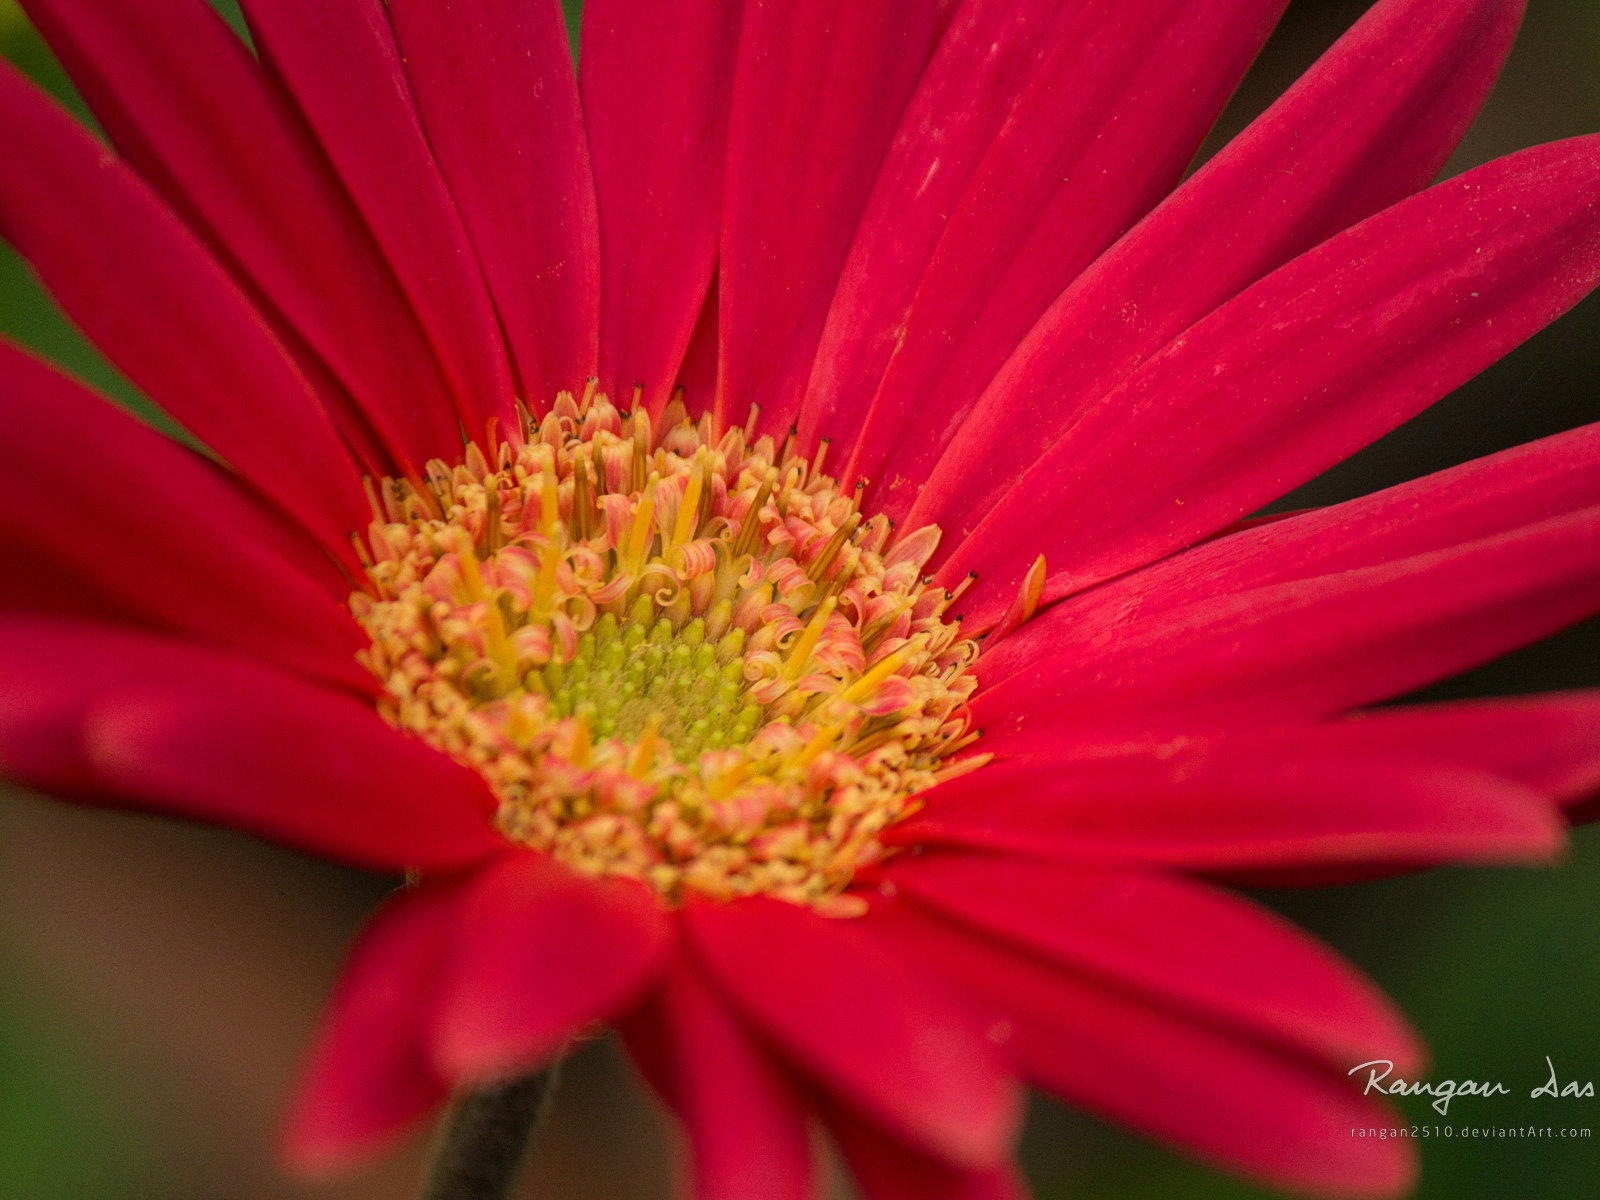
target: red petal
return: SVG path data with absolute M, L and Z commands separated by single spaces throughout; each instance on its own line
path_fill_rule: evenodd
M 8 431 L 9 467 L 0 479 L 0 540 L 9 569 L 0 574 L 0 601 L 5 607 L 144 621 L 350 688 L 364 689 L 372 682 L 353 660 L 363 640 L 342 601 L 329 594 L 333 563 L 307 541 L 282 546 L 295 535 L 204 458 L 147 428 L 36 360 L 0 342 L 0 424 Z M 278 552 L 281 546 L 299 561 L 321 559 L 323 569 L 316 581 Z M 37 565 L 18 562 L 19 550 Z
M 476 437 L 491 418 L 499 417 L 502 429 L 516 429 L 511 380 L 504 339 L 473 250 L 423 132 L 382 0 L 241 0 L 254 43 L 269 71 L 283 82 L 299 106 L 394 270 L 453 386 L 460 416 L 469 433 Z
M 1600 790 L 1600 690 L 1501 699 L 1387 709 L 1360 714 L 1309 735 L 1316 741 L 1335 746 L 1401 754 L 1408 753 L 1461 763 L 1506 776 L 1577 809 L 1583 820 L 1593 818 L 1587 806 Z
M 1028 1200 L 1030 1193 L 1020 1174 L 1011 1164 L 996 1170 L 980 1172 L 961 1171 L 889 1139 L 853 1113 L 835 1108 L 828 1113 L 828 1127 L 864 1200 Z
M 208 244 L 246 290 L 257 296 L 292 349 L 304 344 L 308 369 L 330 372 L 342 385 L 328 389 L 327 400 L 345 438 L 362 449 L 367 466 L 385 470 L 395 459 L 419 466 L 432 456 L 456 457 L 461 443 L 450 394 L 416 319 L 370 235 L 297 113 L 266 79 L 246 47 L 202 0 L 142 0 L 138 4 L 82 0 L 28 0 L 27 7 L 121 153 Z M 389 452 L 373 449 L 373 429 Z
M 907 312 L 896 316 L 894 354 L 880 385 L 839 399 L 848 408 L 877 390 L 848 471 L 878 483 L 869 500 L 897 519 L 904 517 L 954 429 L 1027 332 L 1068 284 L 1172 189 L 1286 6 L 1283 0 L 1222 0 L 1200 5 L 1183 0 L 1095 0 L 1070 7 L 1067 19 L 1044 46 L 1036 73 L 1022 73 L 1009 111 L 956 205 Z M 943 146 L 924 146 L 919 171 L 944 162 Z M 891 217 L 890 237 L 898 237 L 899 221 Z
M 1423 1051 L 1388 998 L 1330 950 L 1278 916 L 1243 899 L 1196 882 L 1157 875 L 1086 869 L 1069 869 L 1038 859 L 1004 856 L 936 854 L 896 862 L 885 874 L 899 893 L 987 936 L 1004 940 L 1067 971 L 1122 985 L 1157 1003 L 1321 1059 L 1338 1068 L 1376 1056 L 1394 1058 L 1403 1074 L 1421 1070 Z
M 440 1104 L 449 1090 L 425 1058 L 426 1034 L 435 1008 L 441 963 L 460 926 L 460 888 L 453 884 L 432 883 L 392 897 L 368 925 L 353 948 L 324 1017 L 316 1045 L 294 1101 L 284 1137 L 284 1153 L 294 1167 L 309 1174 L 324 1174 L 353 1164 L 383 1146 Z
M 459 867 L 504 845 L 489 820 L 493 805 L 481 778 L 431 748 L 386 726 L 366 703 L 255 664 L 154 636 L 99 625 L 14 616 L 0 623 L 7 650 L 0 662 L 0 767 L 9 778 L 44 790 L 231 826 L 339 861 L 382 870 Z
M 675 0 L 640 6 L 632 0 L 589 0 L 583 5 L 580 74 L 604 247 L 600 382 L 612 396 L 627 396 L 636 383 L 644 383 L 646 402 L 657 412 L 670 393 L 710 283 L 717 251 L 731 81 L 743 0 Z
M 1415 1164 L 1409 1139 L 1353 1138 L 1351 1129 L 1395 1125 L 1399 1118 L 1385 1107 L 1362 1097 L 1352 1079 L 1242 1036 L 1174 1015 L 1111 987 L 1063 971 L 894 905 L 869 916 L 878 938 L 909 947 L 958 981 L 993 1014 L 995 1035 L 1005 1037 L 1011 1056 L 1035 1082 L 1073 1103 L 1274 1186 L 1334 1197 L 1388 1197 L 1402 1194 L 1414 1180 Z
M 916 522 L 933 521 L 962 537 L 1014 480 L 1017 462 L 1030 462 L 1088 406 L 1175 336 L 1274 268 L 1325 238 L 1409 195 L 1433 179 L 1481 106 L 1509 51 L 1524 0 L 1382 0 L 1284 96 L 1067 290 L 1038 324 L 954 440 L 917 505 Z
M 888 832 L 889 841 L 904 845 L 947 844 L 1010 851 L 1091 867 L 1142 864 L 1229 873 L 1287 868 L 1405 867 L 1456 861 L 1548 861 L 1563 845 L 1564 832 L 1557 814 L 1537 794 L 1508 780 L 1435 759 L 1319 745 L 1313 730 L 1307 746 L 1297 745 L 1300 731 L 1282 729 L 1255 737 L 1182 739 L 1097 757 L 1088 749 L 1002 760 L 927 793 L 928 810 Z
M 981 677 L 991 687 L 1067 640 L 1096 644 L 1120 639 L 1132 628 L 1162 621 L 1187 605 L 1256 588 L 1378 565 L 1451 548 L 1600 505 L 1600 423 L 1522 446 L 1338 505 L 1259 522 L 1059 604 L 982 656 Z
M 340 552 L 348 553 L 348 534 L 368 518 L 354 466 L 300 374 L 234 284 L 169 210 L 88 133 L 11 69 L 0 71 L 0 122 L 8 131 L 7 153 L 0 157 L 0 233 L 28 258 L 64 308 L 128 377 L 264 493 Z
M 697 1200 L 807 1200 L 812 1194 L 811 1148 L 805 1108 L 791 1080 L 766 1049 L 758 1045 L 686 959 L 675 962 L 657 993 L 644 1008 L 622 1024 L 621 1031 L 635 1060 L 687 1129 L 693 1156 L 693 1194 Z
M 450 0 L 390 0 L 389 13 L 430 143 L 482 266 L 511 348 L 524 393 L 537 405 L 547 402 L 558 389 L 575 389 L 595 371 L 599 313 L 599 241 L 594 187 L 565 23 L 558 0 L 484 0 L 467 7 Z
M 717 279 L 715 275 L 689 340 L 680 372 L 680 381 L 690 413 L 696 416 L 711 411 L 714 404 L 720 367 L 719 356 L 720 303 Z
M 1004 611 L 1008 586 L 1042 550 L 1054 569 L 1046 600 L 1134 568 L 1208 535 L 1315 475 L 1422 410 L 1568 310 L 1600 281 L 1600 137 L 1548 145 L 1503 159 L 1421 194 L 1346 232 L 1282 268 L 1183 334 L 1078 420 L 1014 486 L 938 573 L 946 581 L 973 569 L 993 576 L 981 607 Z M 1038 530 L 1068 529 L 1072 537 L 1041 543 Z
M 748 0 L 733 85 L 721 250 L 721 373 L 718 410 L 725 424 L 740 424 L 752 406 L 761 407 L 763 428 L 780 431 L 792 423 L 808 377 L 830 297 L 891 136 L 928 59 L 940 28 L 940 6 L 931 0 L 860 0 L 843 6 L 835 0 Z
M 1040 70 L 1046 48 L 1060 43 L 1085 7 L 1054 0 L 971 0 L 958 7 L 905 113 L 871 193 L 829 310 L 802 412 L 802 432 L 808 445 L 822 434 L 852 446 L 868 411 L 864 400 L 874 395 L 897 347 L 920 282 L 956 208 L 1022 92 Z
M 854 1107 L 947 1162 L 968 1167 L 991 1167 L 1004 1159 L 1021 1118 L 1016 1095 L 982 1037 L 963 1012 L 901 962 L 865 940 L 851 922 L 829 920 L 799 906 L 763 899 L 745 899 L 723 904 L 691 900 L 684 907 L 685 929 L 712 979 L 761 1033 L 771 1038 L 802 1071 Z
M 973 707 L 994 749 L 1036 744 L 1056 725 L 1071 721 L 1086 739 L 1092 730 L 1189 732 L 1222 727 L 1321 718 L 1399 694 L 1473 666 L 1560 629 L 1600 608 L 1600 506 L 1498 535 L 1410 558 L 1194 600 L 1136 622 L 1113 642 L 1089 635 L 1082 644 L 1060 647 L 979 694 Z
M 464 924 L 451 960 L 434 1047 L 435 1058 L 448 1078 L 472 1082 L 514 1074 L 545 1062 L 586 1025 L 616 1016 L 645 988 L 670 949 L 671 929 L 659 901 L 632 881 L 589 879 L 541 856 L 528 852 L 510 855 L 480 877 L 466 901 Z

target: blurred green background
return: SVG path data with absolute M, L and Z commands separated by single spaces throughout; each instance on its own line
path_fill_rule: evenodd
M 25 795 L 0 796 L 0 1197 L 4 1200 L 253 1200 L 394 1198 L 410 1192 L 421 1149 L 414 1143 L 357 1178 L 311 1188 L 280 1178 L 270 1157 L 274 1123 L 321 997 L 351 933 L 389 883 L 285 854 L 223 831 L 58 806 Z M 1500 1078 L 1519 1085 L 1513 1098 L 1458 1100 L 1444 1119 L 1414 1100 L 1403 1105 L 1409 1120 L 1441 1128 L 1423 1147 L 1423 1198 L 1561 1198 L 1600 1195 L 1600 1100 L 1530 1101 L 1550 1055 L 1566 1078 L 1600 1079 L 1600 835 L 1578 835 L 1569 865 L 1552 872 L 1457 870 L 1357 887 L 1266 897 L 1366 968 L 1411 1014 L 1433 1047 L 1438 1078 Z M 1600 304 L 1593 300 L 1460 393 L 1294 498 L 1296 503 L 1327 503 L 1600 417 Z M 568 1071 L 526 1195 L 565 1200 L 667 1197 L 672 1141 L 663 1121 L 602 1042 L 582 1052 Z M 1450 172 L 1537 142 L 1600 129 L 1600 5 L 1587 0 L 1533 0 L 1526 30 L 1501 86 Z M 1241 1200 L 1261 1194 L 1047 1102 L 1037 1104 L 1025 1141 L 1026 1165 L 1042 1199 L 1163 1196 L 1176 1200 Z M 1257 113 L 1366 6 L 1341 0 L 1299 0 L 1223 121 L 1211 148 Z M 14 257 L 0 248 L 0 329 L 138 407 L 138 398 L 74 335 Z M 1600 684 L 1600 624 L 1591 623 L 1431 692 L 1449 697 Z M 0 0 L 0 52 L 66 99 L 66 82 L 10 0 Z M 1477 1140 L 1446 1134 L 1482 1125 L 1579 1125 L 1597 1131 L 1591 1140 Z

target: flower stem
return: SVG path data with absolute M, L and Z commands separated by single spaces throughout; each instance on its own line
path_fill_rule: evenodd
M 557 1073 L 555 1064 L 537 1073 L 459 1096 L 444 1120 L 420 1200 L 508 1200 L 518 1177 L 531 1140 L 548 1111 Z

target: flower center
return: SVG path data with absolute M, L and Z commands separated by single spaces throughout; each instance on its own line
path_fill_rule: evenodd
M 954 597 L 921 577 L 939 534 L 931 527 L 896 538 L 886 517 L 868 517 L 822 466 L 739 428 L 714 439 L 709 417 L 694 424 L 675 403 L 656 427 L 645 412 L 622 413 L 592 389 L 580 399 L 564 393 L 541 421 L 526 420 L 519 441 L 469 446 L 461 464 L 429 463 L 423 478 L 387 479 L 371 489 L 375 518 L 362 545 L 371 587 L 352 596 L 351 609 L 372 640 L 363 662 L 384 684 L 383 712 L 390 721 L 482 773 L 497 797 L 503 834 L 589 874 L 637 877 L 674 902 L 688 891 L 716 898 L 764 894 L 847 916 L 862 905 L 844 892 L 859 869 L 885 854 L 878 835 L 917 807 L 917 793 L 982 761 L 954 755 L 973 741 L 967 710 L 976 648 L 944 614 Z

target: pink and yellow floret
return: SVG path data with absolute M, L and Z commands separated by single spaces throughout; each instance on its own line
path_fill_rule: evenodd
M 385 717 L 484 775 L 497 799 L 502 832 L 587 874 L 636 877 L 674 903 L 688 891 L 717 898 L 764 894 L 846 916 L 862 907 L 846 890 L 860 869 L 884 856 L 881 832 L 917 809 L 919 792 L 976 765 L 968 712 L 977 648 L 946 613 L 954 597 L 922 576 L 939 534 L 931 527 L 898 536 L 884 517 L 864 517 L 856 497 L 823 471 L 825 450 L 809 459 L 740 427 L 716 435 L 710 417 L 691 422 L 676 403 L 656 422 L 642 410 L 624 414 L 594 390 L 579 399 L 564 392 L 542 420 L 526 420 L 518 438 L 470 445 L 461 464 L 429 463 L 424 476 L 373 484 L 374 519 L 362 545 L 371 586 L 351 597 L 352 610 L 373 641 L 363 661 L 383 684 Z

